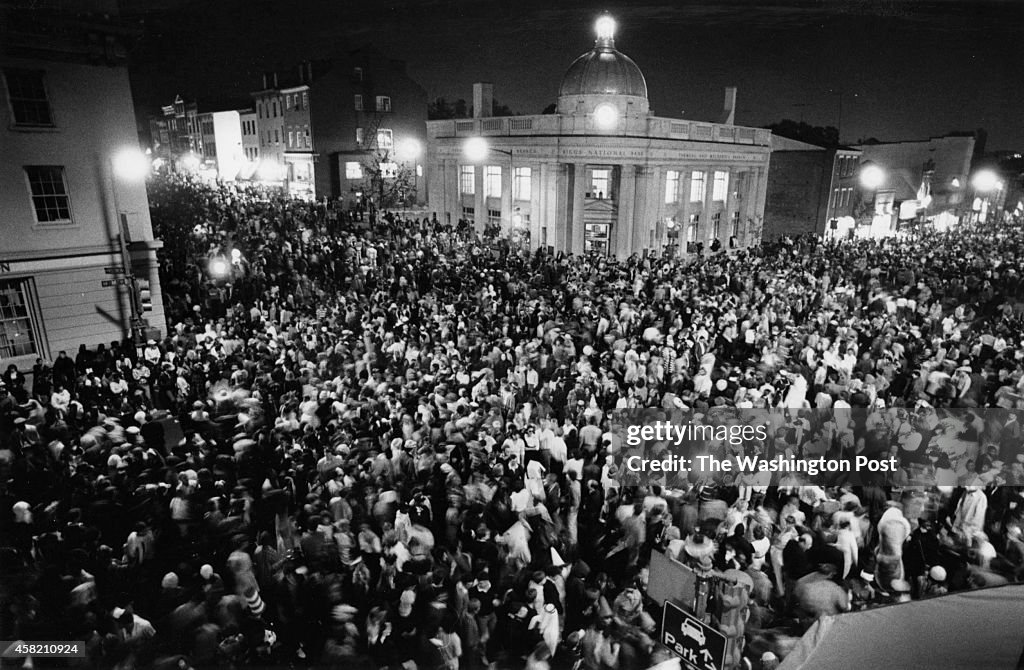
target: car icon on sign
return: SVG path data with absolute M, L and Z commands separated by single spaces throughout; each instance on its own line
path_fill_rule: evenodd
M 681 627 L 681 633 L 695 641 L 702 646 L 705 644 L 706 640 L 703 630 L 695 623 L 689 620 L 685 620 Z

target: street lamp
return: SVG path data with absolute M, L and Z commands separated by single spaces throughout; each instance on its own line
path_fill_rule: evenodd
M 487 159 L 488 152 L 493 152 L 502 154 L 508 157 L 508 170 L 509 179 L 513 179 L 514 169 L 513 163 L 514 157 L 514 152 L 491 147 L 485 138 L 478 136 L 467 138 L 463 146 L 463 154 L 470 162 L 479 163 Z
M 861 185 L 867 190 L 874 191 L 884 184 L 886 178 L 885 171 L 877 165 L 868 163 L 861 168 L 859 177 Z
M 399 143 L 398 148 L 403 160 L 415 160 L 422 154 L 422 145 L 416 138 L 409 138 Z
M 143 180 L 149 174 L 151 167 L 149 159 L 138 148 L 132 147 L 126 147 L 113 156 L 112 161 L 115 174 L 122 180 L 135 182 Z
M 973 177 L 971 183 L 975 191 L 982 193 L 989 193 L 997 189 L 999 183 L 998 176 L 992 169 L 984 169 L 977 172 Z

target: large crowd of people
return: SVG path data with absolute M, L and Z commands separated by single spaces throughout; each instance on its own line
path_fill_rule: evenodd
M 666 658 L 646 585 L 651 555 L 659 551 L 715 579 L 742 572 L 750 590 L 734 667 L 773 668 L 795 639 L 820 616 L 1016 581 L 1024 575 L 1019 408 L 1024 400 L 1024 328 L 1021 319 L 1022 230 L 973 227 L 880 240 L 787 240 L 696 255 L 638 255 L 625 260 L 527 249 L 424 214 L 416 219 L 293 200 L 264 189 L 164 175 L 149 184 L 168 328 L 160 340 L 90 347 L 2 375 L 0 402 L 0 640 L 83 640 L 85 658 L 30 662 L 116 669 L 262 666 L 455 669 L 580 667 L 590 670 L 647 668 Z M 609 426 L 615 409 L 670 408 L 708 412 L 720 407 L 809 410 L 800 426 L 751 449 L 891 450 L 917 465 L 885 484 L 818 486 L 796 481 L 681 477 L 624 485 L 620 442 Z M 901 422 L 876 445 L 850 444 L 816 417 L 844 408 L 892 410 Z M 951 409 L 966 417 L 956 450 L 946 449 L 935 416 Z M 911 485 L 923 469 L 935 485 Z

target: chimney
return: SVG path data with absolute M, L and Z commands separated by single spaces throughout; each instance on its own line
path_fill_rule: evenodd
M 265 71 L 262 76 L 262 82 L 263 84 L 262 89 L 265 90 L 268 88 L 268 75 Z
M 305 63 L 300 63 L 298 67 L 299 83 L 301 84 L 306 82 L 306 68 Z
M 724 106 L 721 123 L 727 125 L 735 125 L 735 113 L 737 94 L 737 87 L 725 87 L 725 93 Z
M 279 88 L 278 83 L 278 75 L 276 71 L 273 74 L 273 81 L 274 87 L 275 89 Z
M 473 118 L 483 118 L 493 116 L 493 83 L 480 82 L 473 85 Z

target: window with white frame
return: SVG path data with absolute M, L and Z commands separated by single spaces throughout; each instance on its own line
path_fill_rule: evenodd
M 700 219 L 700 214 L 690 214 L 686 235 L 686 242 L 691 243 L 696 242 L 698 235 L 698 231 Z
M 502 170 L 500 166 L 489 165 L 485 167 L 484 178 L 485 196 L 488 197 L 500 198 L 502 187 Z
M 16 68 L 5 68 L 3 72 L 15 125 L 22 126 L 48 127 L 54 125 L 49 102 L 44 84 L 44 71 Z
M 294 132 L 289 130 L 288 133 L 288 145 L 291 149 L 294 145 Z
M 706 173 L 702 171 L 693 171 L 691 175 L 690 196 L 690 202 L 703 202 L 705 197 L 706 189 Z
M 381 112 L 391 112 L 391 98 L 388 96 L 376 96 L 376 111 Z
M 302 95 L 302 107 L 303 109 L 307 109 L 309 108 L 308 97 L 308 92 L 303 92 Z
M 41 224 L 63 224 L 72 222 L 70 201 L 66 184 L 64 166 L 26 166 L 25 171 L 29 184 L 32 201 L 37 221 Z
M 513 198 L 516 200 L 530 201 L 532 196 L 532 169 L 529 167 L 518 167 L 514 170 L 513 193 Z
M 38 352 L 36 343 L 38 339 L 33 324 L 30 306 L 28 300 L 30 279 L 11 279 L 9 280 L 0 280 L 0 359 L 37 354 Z
M 363 172 L 361 163 L 356 161 L 349 161 L 345 163 L 345 176 L 347 180 L 358 180 L 363 178 Z
M 610 198 L 611 169 L 595 169 L 591 171 L 591 197 L 596 198 Z
M 673 204 L 679 202 L 680 175 L 680 171 L 673 171 L 671 170 L 666 172 L 665 204 Z
M 393 131 L 388 128 L 382 128 L 377 131 L 377 148 L 380 150 L 393 150 L 394 144 Z
M 363 111 L 364 107 L 363 96 L 360 94 L 355 94 L 353 100 L 354 98 L 354 107 L 355 111 Z
M 729 173 L 726 171 L 715 171 L 714 175 L 713 192 L 713 200 L 716 201 L 724 202 L 727 198 L 729 179 Z
M 459 182 L 460 186 L 460 193 L 470 195 L 475 194 L 475 167 L 471 165 L 464 165 L 460 167 L 460 178 Z

